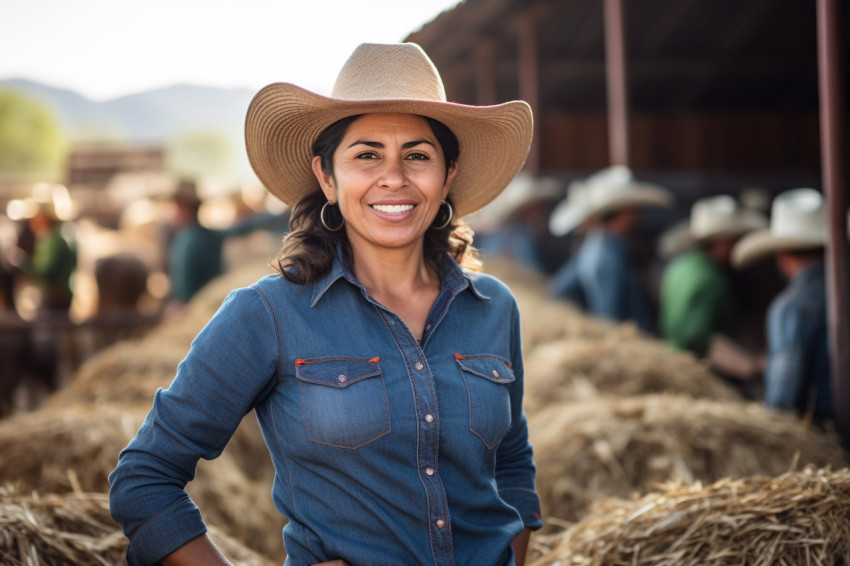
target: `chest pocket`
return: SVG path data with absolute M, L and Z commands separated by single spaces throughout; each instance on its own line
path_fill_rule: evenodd
M 390 417 L 388 399 L 381 368 L 376 358 L 372 360 L 344 357 L 297 360 L 295 366 L 296 376 L 300 382 L 303 419 L 309 441 L 321 444 L 351 449 L 356 449 L 390 433 Z
M 481 439 L 487 448 L 491 449 L 497 446 L 510 429 L 512 423 L 510 394 L 509 387 L 515 380 L 515 376 L 507 360 L 495 356 L 485 355 L 461 355 L 455 354 L 456 361 L 466 385 L 469 399 L 469 423 L 470 431 Z

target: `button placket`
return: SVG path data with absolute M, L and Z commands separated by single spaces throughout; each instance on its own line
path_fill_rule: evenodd
M 435 556 L 451 556 L 451 529 L 447 528 L 449 512 L 447 505 L 445 489 L 437 469 L 437 456 L 439 443 L 435 383 L 421 345 L 406 328 L 401 320 L 394 317 L 392 313 L 382 312 L 382 316 L 388 321 L 388 328 L 395 337 L 402 353 L 407 362 L 408 373 L 413 389 L 416 414 L 420 415 L 416 449 L 420 475 L 429 503 L 427 513 L 435 543 Z M 435 327 L 431 323 L 426 330 L 426 337 Z

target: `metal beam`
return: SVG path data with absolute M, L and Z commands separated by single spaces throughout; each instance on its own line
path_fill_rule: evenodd
M 844 123 L 841 106 L 841 71 L 839 45 L 838 8 L 836 0 L 817 0 L 818 59 L 821 136 L 822 176 L 828 214 L 829 240 L 826 251 L 827 296 L 834 417 L 836 428 L 846 448 L 850 449 L 850 349 L 848 294 L 847 198 L 842 169 L 842 127 Z

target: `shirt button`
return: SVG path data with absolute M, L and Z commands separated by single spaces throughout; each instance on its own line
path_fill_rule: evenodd
M 426 467 L 425 470 L 426 475 L 431 476 L 433 476 L 435 473 L 435 469 L 432 467 Z
M 420 371 L 424 369 L 424 364 L 420 361 L 421 362 L 416 362 L 414 366 L 417 371 Z
M 445 524 L 445 521 L 441 519 L 438 519 L 435 523 L 436 527 L 441 529 L 444 528 Z
M 430 414 L 426 414 L 424 418 L 427 423 L 432 423 L 434 420 L 434 416 Z
M 343 383 L 347 382 L 347 378 L 344 374 L 340 374 L 337 378 L 338 382 Z

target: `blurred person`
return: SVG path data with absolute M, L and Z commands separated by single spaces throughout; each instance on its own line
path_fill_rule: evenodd
M 38 202 L 34 214 L 27 222 L 34 238 L 34 247 L 31 255 L 19 247 L 12 261 L 20 272 L 30 277 L 41 293 L 39 311 L 43 314 L 48 312 L 52 316 L 68 315 L 73 297 L 73 275 L 77 265 L 77 254 L 72 228 L 69 223 L 59 219 L 54 202 Z
M 476 224 L 471 224 L 475 232 L 476 247 L 485 259 L 489 257 L 497 257 L 508 258 L 525 267 L 541 273 L 546 273 L 546 262 L 540 247 L 540 240 L 545 237 L 547 204 L 558 196 L 557 181 L 549 178 L 533 178 L 523 172 L 516 176 L 504 191 L 480 215 L 481 228 Z
M 0 417 L 12 413 L 15 407 L 14 394 L 23 377 L 26 366 L 26 355 L 29 345 L 29 327 L 21 318 L 15 308 L 15 286 L 17 270 L 11 259 L 16 252 L 16 248 L 27 245 L 27 240 L 34 243 L 34 237 L 20 237 L 25 232 L 31 236 L 27 221 L 13 220 L 7 216 L 0 216 L 0 272 L 2 276 L 0 303 Z M 31 244 L 28 249 L 34 249 Z
M 26 408 L 35 408 L 44 396 L 59 387 L 63 378 L 68 378 L 76 357 L 71 329 L 70 310 L 74 295 L 73 278 L 77 265 L 77 252 L 73 226 L 70 220 L 71 205 L 69 193 L 63 185 L 37 183 L 33 190 L 33 198 L 29 200 L 26 210 L 31 212 L 26 224 L 33 237 L 30 244 L 26 231 L 21 231 L 20 242 L 28 248 L 32 245 L 31 254 L 22 247 L 14 248 L 10 259 L 19 274 L 30 280 L 38 292 L 38 300 L 32 307 L 32 318 L 27 325 L 27 339 L 20 352 L 21 362 L 19 386 L 23 386 Z M 24 374 L 35 379 L 23 379 Z M 21 311 L 25 305 L 16 305 Z
M 168 274 L 170 281 L 170 302 L 168 306 L 168 315 L 178 314 L 195 294 L 208 283 L 224 273 L 223 248 L 226 241 L 230 238 L 243 235 L 262 228 L 267 228 L 284 222 L 279 215 L 261 214 L 254 218 L 225 229 L 214 229 L 206 227 L 200 222 L 199 213 L 203 202 L 198 195 L 196 183 L 189 180 L 181 180 L 172 198 L 176 207 L 174 231 L 168 250 Z
M 771 408 L 793 411 L 800 415 L 810 415 L 815 422 L 824 422 L 832 417 L 832 386 L 830 376 L 824 253 L 827 236 L 824 198 L 819 191 L 808 187 L 781 192 L 773 201 L 769 228 L 747 234 L 733 247 L 732 262 L 738 268 L 748 267 L 761 258 L 773 255 L 780 271 L 788 281 L 787 287 L 771 302 L 766 319 L 767 355 L 764 373 L 765 403 Z
M 490 107 L 448 103 L 438 70 L 418 45 L 358 45 L 340 71 L 330 98 L 287 83 L 269 84 L 254 97 L 246 115 L 246 148 L 254 170 L 269 191 L 293 208 L 291 226 L 275 264 L 278 273 L 232 293 L 195 340 L 169 388 L 157 391 L 150 414 L 110 475 L 110 511 L 129 538 L 128 564 L 226 564 L 208 537 L 201 515 L 185 490 L 199 459 L 219 456 L 247 412 L 256 411 L 276 472 L 272 498 L 288 520 L 283 532 L 288 565 L 475 564 L 510 566 L 524 564 L 531 530 L 542 526 L 527 420 L 522 406 L 524 377 L 518 306 L 506 285 L 479 270 L 470 229 L 462 219 L 495 199 L 522 166 L 532 141 L 531 107 L 519 100 Z
M 584 180 L 575 181 L 569 186 L 567 196 L 553 211 L 548 223 L 554 236 L 564 236 L 578 229 L 584 238 L 576 254 L 552 275 L 549 292 L 554 297 L 571 301 L 585 310 L 588 314 L 619 322 L 632 321 L 644 331 L 653 331 L 653 318 L 649 310 L 641 277 L 632 257 L 632 248 L 642 210 L 647 207 L 669 207 L 674 199 L 669 191 L 657 185 L 635 180 L 629 167 L 613 166 L 596 173 Z
M 697 357 L 704 358 L 711 352 L 718 356 L 723 350 L 711 347 L 713 341 L 733 340 L 737 321 L 736 299 L 729 271 L 731 252 L 737 241 L 747 232 L 768 226 L 766 217 L 758 212 L 744 208 L 730 195 L 717 195 L 697 200 L 692 206 L 685 237 L 680 244 L 685 250 L 674 257 L 664 271 L 661 284 L 659 321 L 662 338 L 673 347 L 694 353 Z M 757 377 L 755 367 L 744 367 L 741 374 L 732 377 L 749 378 Z M 715 360 L 715 368 L 724 361 Z
M 147 283 L 150 271 L 145 261 L 134 252 L 119 252 L 100 258 L 95 262 L 94 275 L 97 287 L 97 310 L 86 322 L 83 334 L 88 338 L 88 356 L 116 342 L 135 337 L 160 321 L 160 313 L 145 313 L 140 307 L 141 300 L 147 295 Z

